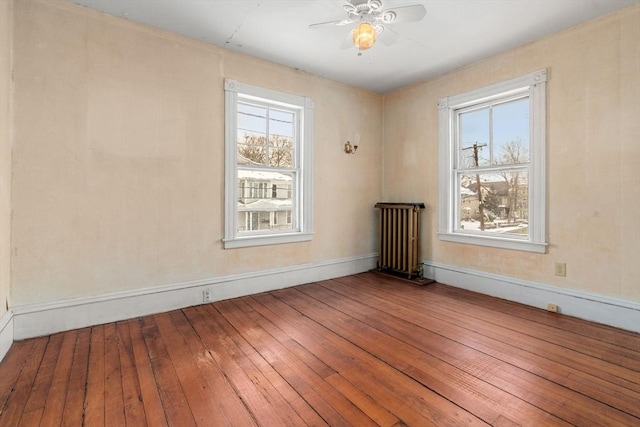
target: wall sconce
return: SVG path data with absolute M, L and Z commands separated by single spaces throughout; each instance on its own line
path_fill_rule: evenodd
M 355 154 L 358 148 L 358 145 L 351 145 L 350 141 L 347 141 L 344 146 L 344 152 L 348 154 Z

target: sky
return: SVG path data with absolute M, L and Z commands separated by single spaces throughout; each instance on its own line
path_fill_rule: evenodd
M 265 135 L 267 131 L 267 121 L 266 116 L 267 112 L 267 108 L 263 106 L 249 104 L 242 102 L 238 102 L 238 125 L 239 133 L 245 131 L 256 134 Z M 270 108 L 269 112 L 268 131 L 270 135 L 278 135 L 292 137 L 294 132 L 294 113 L 289 111 Z
M 485 166 L 490 165 L 490 158 L 492 153 L 494 163 L 503 154 L 501 147 L 508 142 L 520 139 L 525 146 L 529 147 L 529 98 L 522 98 L 508 102 L 485 106 L 481 108 L 467 111 L 460 114 L 460 139 L 462 148 L 472 147 L 477 142 L 479 146 L 484 145 L 479 153 L 479 166 Z M 473 149 L 462 150 L 462 156 L 473 156 Z

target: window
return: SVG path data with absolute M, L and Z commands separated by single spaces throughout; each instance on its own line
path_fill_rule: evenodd
M 462 94 L 443 98 L 439 102 L 440 195 L 439 236 L 441 240 L 544 253 L 546 249 L 545 210 L 546 70 L 541 70 L 518 78 Z
M 311 185 L 312 165 L 313 104 L 311 99 L 261 88 L 225 79 L 225 230 L 224 247 L 231 248 L 294 242 L 310 240 L 312 233 Z

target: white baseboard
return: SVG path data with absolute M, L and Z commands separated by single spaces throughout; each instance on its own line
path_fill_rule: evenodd
M 174 284 L 85 298 L 73 299 L 48 303 L 15 306 L 0 317 L 0 360 L 4 357 L 13 341 L 111 322 L 203 304 L 203 290 L 212 290 L 212 301 L 216 301 L 369 271 L 376 266 L 377 254 L 301 265 L 292 267 Z M 424 261 L 424 276 L 442 283 L 544 309 L 549 302 L 557 303 L 562 314 L 576 317 L 640 333 L 640 304 L 634 302 L 578 291 L 574 291 L 500 275 L 431 262 Z
M 363 256 L 306 264 L 285 268 L 201 280 L 154 287 L 132 291 L 120 292 L 95 297 L 72 299 L 48 303 L 13 306 L 13 319 L 12 339 L 18 340 L 101 324 L 203 304 L 203 291 L 212 290 L 211 302 L 268 291 L 323 280 L 364 272 L 376 267 L 377 254 Z
M 0 317 L 0 363 L 4 358 L 12 344 L 14 340 L 14 332 L 13 313 L 11 308 Z
M 574 290 L 566 289 L 504 276 L 427 261 L 423 261 L 424 269 L 424 276 L 437 282 L 512 301 L 539 308 L 546 309 L 548 303 L 556 304 L 562 314 L 587 320 L 635 332 L 640 332 L 640 303 Z

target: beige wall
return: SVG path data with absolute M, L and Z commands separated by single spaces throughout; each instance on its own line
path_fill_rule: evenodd
M 370 254 L 376 252 L 373 205 L 381 198 L 382 96 L 171 34 L 158 31 L 65 2 L 18 0 L 15 7 L 15 109 L 13 263 L 12 297 L 16 305 L 95 295 Z M 314 98 L 315 106 L 314 155 L 314 240 L 303 243 L 242 249 L 223 250 L 223 78 Z M 361 147 L 353 157 L 342 153 L 342 143 L 362 131 Z
M 570 289 L 584 291 L 640 302 L 640 101 L 640 4 L 623 10 L 545 38 L 533 43 L 388 95 L 384 100 L 384 197 L 388 200 L 424 201 L 429 206 L 424 216 L 426 226 L 423 235 L 424 258 L 440 263 L 509 276 Z M 438 205 L 438 99 L 519 76 L 541 68 L 548 68 L 547 189 L 549 250 L 545 255 L 442 242 L 437 239 Z M 553 262 L 567 262 L 567 278 L 554 277 Z
M 5 22 L 13 21 L 15 79 L 13 160 L 9 140 L 9 104 L 3 95 L 0 107 L 1 193 L 0 314 L 8 294 L 9 253 L 11 249 L 12 303 L 18 305 L 95 295 L 370 254 L 376 251 L 374 202 L 382 200 L 426 202 L 423 242 L 424 259 L 568 288 L 639 301 L 640 213 L 640 132 L 639 127 L 640 5 L 635 6 L 384 97 L 259 60 L 58 1 L 17 0 L 12 18 L 7 1 L 0 1 L 0 33 L 10 35 Z M 548 68 L 548 254 L 542 255 L 447 243 L 437 240 L 438 176 L 437 99 L 544 68 Z M 312 242 L 269 247 L 223 250 L 223 78 L 234 79 L 315 99 L 314 194 L 315 237 Z M 363 135 L 355 156 L 345 155 L 340 149 L 359 132 Z M 9 67 L 3 62 L 0 72 L 0 91 L 9 91 Z M 567 278 L 553 277 L 553 262 L 567 262 Z M 0 53 L 3 61 L 10 57 L 4 41 Z M 9 226 L 10 208 L 14 211 L 13 225 Z M 5 203 L 12 191 L 12 207 Z M 12 189 L 10 168 L 14 164 Z
M 12 15 L 13 2 L 10 0 L 0 2 L 0 316 L 6 312 L 10 303 L 11 265 L 10 255 L 11 247 L 11 167 L 12 163 L 11 148 L 11 65 Z

